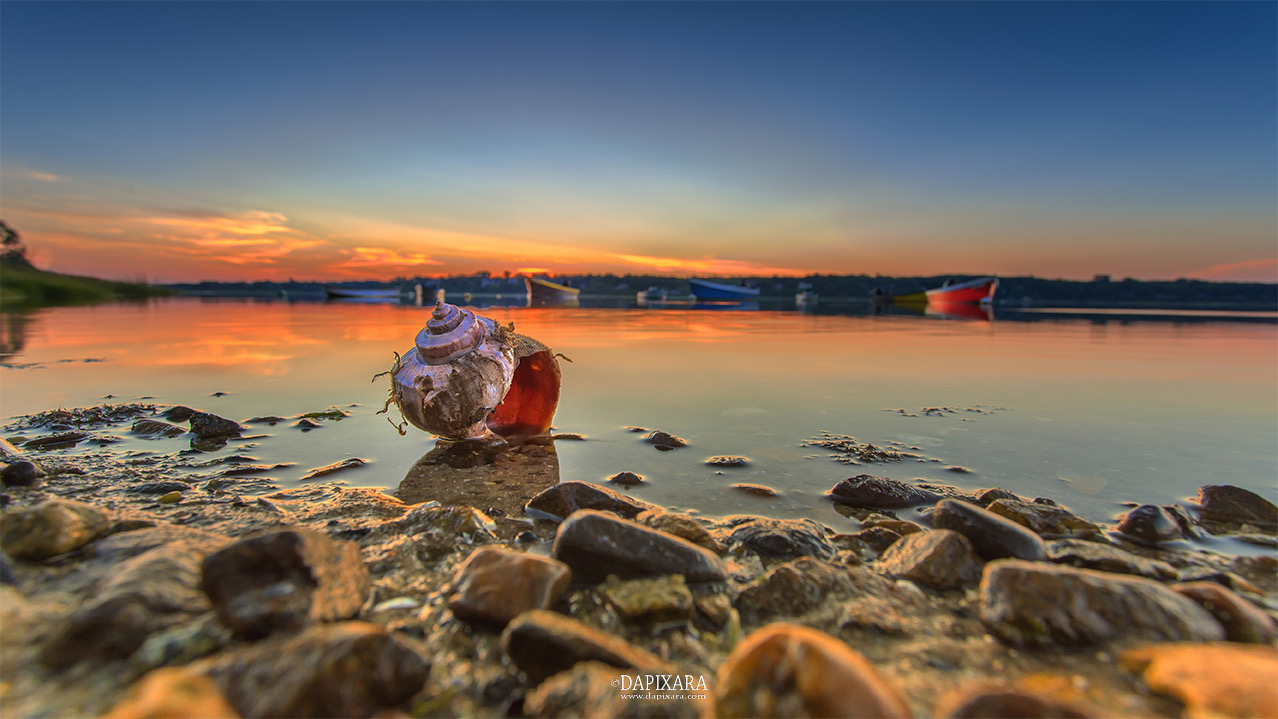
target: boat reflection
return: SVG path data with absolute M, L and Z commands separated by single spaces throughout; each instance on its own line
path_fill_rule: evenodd
M 749 311 L 756 311 L 760 309 L 759 302 L 719 301 L 697 301 L 690 305 L 691 309 L 700 310 L 726 310 Z

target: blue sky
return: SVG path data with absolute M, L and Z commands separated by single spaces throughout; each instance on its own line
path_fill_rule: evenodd
M 1150 278 L 1278 279 L 1278 4 L 1263 2 L 359 2 L 136 2 L 52 3 L 5 0 L 0 9 L 0 209 L 48 265 L 67 271 L 158 279 L 325 278 L 529 269 L 680 274 L 943 273 L 974 272 L 1088 278 L 1097 273 Z

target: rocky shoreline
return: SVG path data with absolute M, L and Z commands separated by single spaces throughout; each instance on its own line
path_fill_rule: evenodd
M 776 716 L 1277 716 L 1278 506 L 1242 488 L 1207 484 L 1187 506 L 1137 506 L 1116 526 L 1097 526 L 1047 498 L 1022 498 L 1000 487 L 974 492 L 858 474 L 831 488 L 830 497 L 858 525 L 842 534 L 815 521 L 746 516 L 707 518 L 667 511 L 604 486 L 558 480 L 546 467 L 546 438 L 507 448 L 441 448 L 396 495 L 329 482 L 278 491 L 234 462 L 211 466 L 197 482 L 173 467 L 193 460 L 174 453 L 127 465 L 110 452 L 66 453 L 98 427 L 128 424 L 136 432 L 186 435 L 206 449 L 245 430 L 241 424 L 201 412 L 103 407 L 28 418 L 22 449 L 4 442 L 3 512 L 0 516 L 0 715 L 30 717 L 591 716 L 693 717 Z M 1270 548 L 1257 557 L 1209 552 L 1193 541 L 1223 534 Z

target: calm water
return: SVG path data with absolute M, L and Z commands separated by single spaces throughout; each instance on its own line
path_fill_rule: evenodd
M 852 524 L 821 497 L 839 479 L 865 472 L 903 479 L 923 478 L 969 488 L 1002 486 L 1027 496 L 1050 496 L 1088 518 L 1107 521 L 1125 509 L 1121 503 L 1171 503 L 1192 495 L 1202 483 L 1235 483 L 1274 498 L 1278 491 L 1278 322 L 1209 315 L 1176 319 L 1123 315 L 1015 314 L 988 321 L 920 316 L 749 311 L 489 308 L 481 312 L 568 355 L 555 430 L 585 435 L 586 441 L 557 441 L 561 480 L 598 481 L 626 469 L 651 480 L 633 494 L 656 503 L 717 515 L 743 512 L 810 517 L 844 528 Z M 0 413 L 6 418 L 41 410 L 151 397 L 155 403 L 184 404 L 238 420 L 263 415 L 290 416 L 338 405 L 352 415 L 309 432 L 278 424 L 248 452 L 265 463 L 298 462 L 271 475 L 289 487 L 311 468 L 355 456 L 371 463 L 333 478 L 393 490 L 435 440 L 417 429 L 402 437 L 379 414 L 389 381 L 371 377 L 389 368 L 395 351 L 406 352 L 429 311 L 402 306 L 177 299 L 148 304 L 49 309 L 3 316 L 5 364 L 0 370 Z M 827 431 L 884 447 L 912 447 L 923 459 L 856 467 L 835 462 L 823 448 L 803 445 Z M 690 441 L 686 449 L 660 453 L 624 428 L 634 425 L 667 431 Z M 185 441 L 128 439 L 112 449 L 177 452 Z M 750 466 L 718 471 L 702 463 L 711 455 L 745 455 Z M 730 489 L 736 483 L 763 484 L 780 492 L 776 499 L 758 498 Z M 972 470 L 967 475 L 945 470 L 954 464 Z M 233 444 L 219 454 L 243 453 Z

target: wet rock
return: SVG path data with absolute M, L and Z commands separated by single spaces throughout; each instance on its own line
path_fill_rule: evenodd
M 625 518 L 632 518 L 644 511 L 660 509 L 654 505 L 625 496 L 613 490 L 584 482 L 573 481 L 555 485 L 535 496 L 525 505 L 525 511 L 535 517 L 546 517 L 560 522 L 576 511 L 583 509 L 589 509 L 613 512 Z
M 1274 681 L 1278 674 L 1278 651 L 1272 647 L 1232 644 L 1194 644 L 1166 644 L 1143 647 L 1126 651 L 1120 655 L 1120 663 L 1130 671 L 1142 672 L 1145 683 L 1155 692 L 1175 698 L 1186 706 L 1186 716 L 1194 717 L 1278 717 L 1278 692 L 1274 692 Z
M 881 514 L 875 513 L 860 521 L 862 529 L 870 529 L 879 527 L 890 530 L 901 536 L 918 532 L 923 531 L 923 527 L 913 522 L 888 517 Z
M 185 422 L 189 420 L 192 415 L 197 412 L 191 408 L 186 406 L 177 405 L 169 408 L 161 413 L 162 416 L 172 422 Z
M 150 419 L 139 419 L 132 424 L 131 431 L 135 434 L 151 438 L 170 438 L 179 436 L 187 432 L 180 427 L 166 422 Z
M 932 521 L 937 528 L 954 530 L 967 537 L 982 557 L 987 560 L 1009 557 L 1036 561 L 1046 559 L 1046 548 L 1041 538 L 1030 530 L 997 514 L 960 500 L 948 499 L 939 502 L 932 513 Z
M 8 510 L 4 515 L 3 525 L 0 529 L 0 546 L 12 557 L 23 559 L 44 559 L 80 548 L 107 533 L 110 523 L 108 516 L 96 507 L 71 500 L 49 499 L 27 508 Z
M 1215 641 L 1223 638 L 1223 630 L 1211 616 L 1192 601 L 1151 580 L 1082 569 L 1076 569 L 1012 559 L 996 561 L 986 565 L 980 586 L 981 618 L 994 634 L 1010 644 L 1043 646 L 1096 644 L 1122 638 L 1144 639 L 1154 641 Z
M 1145 542 L 1156 543 L 1176 540 L 1183 538 L 1180 525 L 1171 514 L 1162 507 L 1155 505 L 1142 505 L 1125 514 L 1117 527 L 1117 532 Z
M 29 439 L 21 444 L 25 449 L 46 450 L 69 448 L 89 438 L 89 433 L 81 431 L 68 431 Z
M 369 594 L 371 583 L 358 546 L 351 542 L 335 540 L 310 529 L 293 529 L 268 533 L 240 540 L 208 556 L 202 564 L 202 585 L 222 621 L 235 633 L 249 638 L 262 637 L 276 630 L 296 628 L 313 621 L 331 621 L 355 616 Z
M 695 616 L 698 621 L 699 625 L 705 624 L 714 631 L 722 627 L 728 622 L 733 610 L 731 600 L 723 594 L 711 594 L 694 597 Z
M 1268 644 L 1278 639 L 1278 629 L 1269 615 L 1232 591 L 1214 582 L 1200 581 L 1173 585 L 1171 589 L 1181 595 L 1189 598 L 1209 612 L 1222 625 L 1227 640 L 1235 642 Z
M 849 538 L 862 542 L 881 554 L 895 544 L 903 535 L 891 529 L 880 526 L 874 526 L 852 534 Z
M 1023 501 L 1019 496 L 1008 490 L 1001 488 L 989 488 L 991 489 L 979 490 L 972 502 L 984 508 L 988 508 L 990 504 L 1000 499 Z
M 1087 719 L 1096 715 L 1079 706 L 1028 691 L 982 682 L 963 687 L 943 698 L 937 705 L 935 715 L 949 719 L 982 719 L 990 717 L 1015 717 L 1019 719 Z
M 778 496 L 777 491 L 767 486 L 755 484 L 741 483 L 730 485 L 732 489 L 755 496 L 767 498 L 773 498 Z
M 1206 485 L 1199 488 L 1196 500 L 1200 507 L 1199 511 L 1202 518 L 1229 523 L 1246 523 L 1269 527 L 1278 526 L 1278 506 L 1264 497 L 1245 489 L 1230 485 Z
M 689 516 L 670 512 L 648 510 L 636 516 L 635 521 L 653 529 L 682 538 L 712 551 L 719 555 L 723 555 L 727 550 L 719 540 L 714 537 L 708 529 Z
M 773 568 L 744 587 L 733 603 L 745 621 L 758 621 L 777 616 L 796 617 L 821 607 L 829 597 L 846 597 L 856 594 L 872 593 L 885 594 L 892 582 L 862 568 L 835 564 L 810 557 L 804 557 Z
M 687 441 L 677 436 L 658 430 L 649 433 L 642 438 L 644 441 L 654 445 L 659 450 L 665 451 L 687 446 Z
M 749 464 L 748 458 L 741 456 L 712 456 L 706 460 L 705 464 L 715 467 L 723 467 L 727 468 L 744 467 Z
M 190 431 L 199 437 L 205 439 L 233 436 L 241 433 L 245 429 L 239 423 L 210 413 L 202 412 L 194 412 L 188 419 Z
M 154 527 L 118 532 L 95 542 L 86 549 L 86 555 L 95 560 L 118 562 L 138 555 L 160 546 L 177 543 L 182 543 L 190 547 L 191 551 L 206 555 L 229 544 L 232 540 L 224 535 L 185 526 L 166 524 L 161 524 Z
M 609 477 L 607 481 L 613 484 L 626 487 L 636 486 L 645 483 L 644 478 L 640 475 L 627 471 L 623 471 Z
M 830 496 L 835 502 L 857 507 L 880 509 L 899 509 L 935 503 L 941 496 L 930 491 L 893 479 L 862 474 L 841 481 L 830 490 Z
M 685 697 L 690 693 L 708 694 L 710 679 L 701 675 L 677 674 L 680 689 L 665 691 L 646 689 L 647 683 L 643 675 L 628 674 L 614 666 L 588 660 L 549 678 L 527 695 L 523 707 L 526 716 L 544 718 L 562 717 L 566 719 L 578 717 L 668 717 L 672 719 L 696 719 L 705 715 L 698 702 Z M 684 681 L 685 676 L 692 680 Z
M 308 432 L 322 426 L 318 423 L 309 419 L 301 419 L 294 423 L 292 426 L 303 432 Z
M 169 480 L 157 481 L 145 482 L 131 486 L 127 489 L 132 493 L 143 494 L 165 494 L 176 491 L 180 492 L 192 489 L 191 485 L 184 482 Z
M 41 478 L 46 476 L 46 472 L 37 464 L 29 460 L 18 460 L 7 465 L 0 472 L 0 483 L 5 487 L 22 486 L 27 487 L 36 486 Z
M 14 571 L 12 560 L 4 553 L 0 551 L 0 584 L 13 586 L 17 584 L 17 580 Z
M 866 659 L 839 640 L 811 628 L 788 624 L 773 624 L 755 631 L 742 640 L 720 667 L 714 686 L 717 716 L 721 718 L 806 716 L 813 717 L 911 717 L 908 706 Z
M 192 664 L 190 669 L 210 677 L 235 709 L 244 717 L 366 717 L 400 706 L 421 689 L 431 669 L 421 655 L 405 641 L 379 627 L 361 622 L 343 623 L 313 627 L 296 636 L 266 640 Z
M 752 517 L 736 526 L 728 537 L 730 542 L 738 543 L 759 554 L 770 557 L 789 558 L 809 556 L 827 559 L 835 555 L 835 548 L 826 537 L 823 526 L 811 519 L 775 519 L 760 517 Z
M 569 669 L 578 662 L 597 661 L 618 668 L 636 670 L 643 673 L 663 673 L 670 670 L 660 659 L 620 638 L 600 631 L 571 618 L 548 610 L 530 610 L 513 619 L 503 633 L 501 639 L 502 646 L 507 655 L 528 677 L 531 683 L 539 684 L 550 676 Z
M 101 719 L 164 719 L 180 717 L 200 717 L 204 719 L 239 719 L 240 715 L 233 709 L 214 683 L 209 678 L 182 668 L 165 668 L 148 673 L 131 687 L 127 696 L 106 714 L 102 715 Z
M 205 554 L 196 546 L 178 543 L 159 547 L 115 565 L 109 578 L 99 587 L 90 603 L 72 614 L 56 629 L 52 638 L 41 650 L 40 661 L 52 669 L 64 669 L 84 660 L 108 660 L 128 657 L 141 646 L 149 634 L 183 619 L 208 610 L 209 604 L 199 587 L 201 562 Z
M 961 534 L 950 530 L 941 529 L 912 534 L 899 540 L 883 554 L 878 565 L 878 570 L 889 576 L 902 578 L 937 589 L 955 589 L 976 584 L 980 580 L 982 564 L 969 540 Z
M 1051 542 L 1047 545 L 1050 562 L 1077 567 L 1115 573 L 1136 575 L 1158 580 L 1173 579 L 1177 577 L 1176 569 L 1164 562 L 1136 555 L 1111 545 L 1073 539 L 1062 539 Z
M 382 524 L 375 530 L 379 536 L 405 535 L 411 538 L 414 551 L 423 561 L 434 562 L 465 546 L 495 541 L 497 526 L 493 519 L 480 510 L 467 506 L 454 506 L 440 507 L 435 502 L 414 508 L 394 521 Z
M 717 555 L 684 539 L 594 510 L 580 510 L 571 515 L 559 528 L 551 554 L 572 568 L 574 577 L 586 582 L 600 582 L 610 575 L 628 578 L 682 573 L 689 582 L 718 582 L 726 579 L 726 568 Z
M 989 511 L 1019 524 L 1040 535 L 1079 536 L 1088 536 L 1097 534 L 1101 530 L 1098 526 L 1070 512 L 1062 507 L 1034 502 L 1026 502 L 1021 500 L 1000 498 L 992 502 L 986 507 Z
M 346 459 L 341 461 L 313 469 L 301 477 L 301 481 L 306 481 L 329 475 L 344 470 L 364 465 L 368 461 L 361 458 L 356 457 Z
M 681 575 L 667 575 L 660 577 L 645 579 L 622 580 L 612 577 L 596 589 L 606 602 L 625 620 L 638 623 L 659 624 L 687 621 L 693 617 L 693 598 Z
M 496 547 L 483 547 L 474 551 L 458 569 L 454 578 L 453 592 L 448 598 L 449 607 L 457 617 L 470 621 L 504 625 L 525 610 L 549 608 L 561 597 L 571 581 L 571 570 L 563 563 L 553 559 Z
M 129 657 L 129 668 L 136 676 L 160 667 L 185 665 L 228 646 L 233 640 L 231 633 L 218 622 L 214 614 L 210 611 L 191 622 L 179 623 L 164 630 L 152 633 Z

